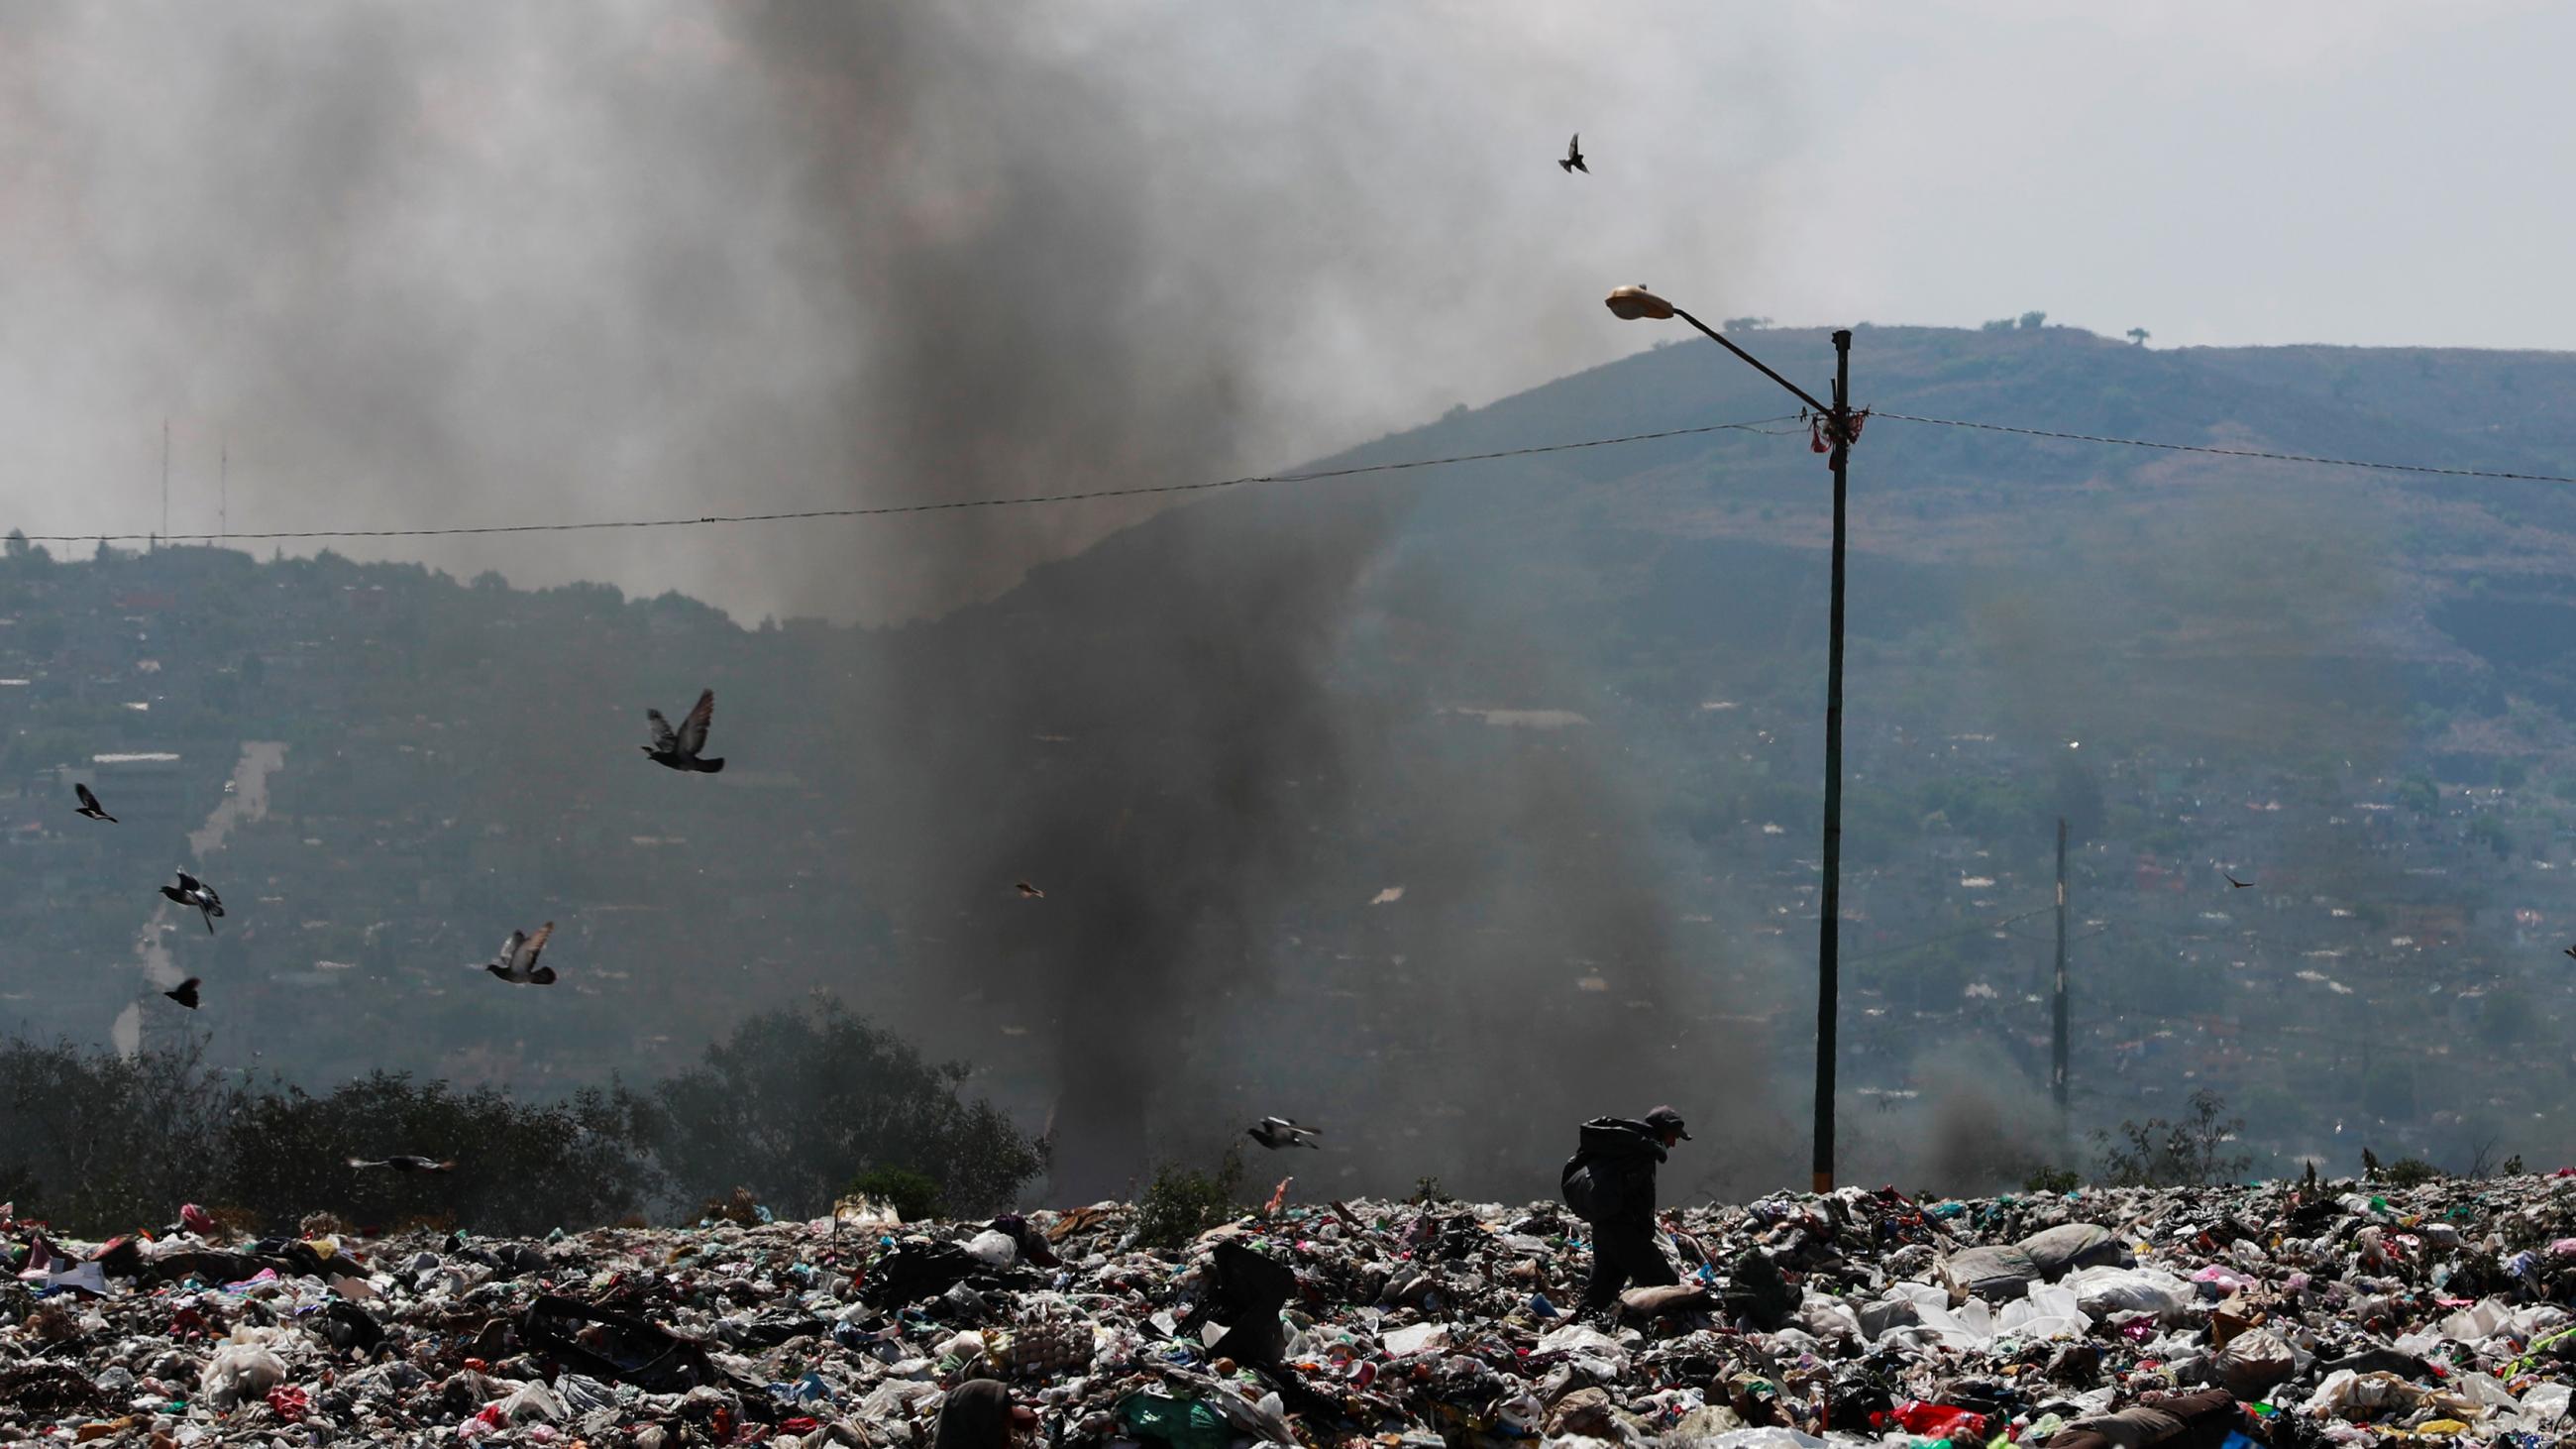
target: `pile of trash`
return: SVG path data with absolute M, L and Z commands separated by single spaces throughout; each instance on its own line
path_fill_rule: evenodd
M 1590 1264 L 1583 1224 L 1553 1205 L 1281 1201 L 1168 1251 L 1139 1246 L 1134 1211 L 1116 1203 L 967 1224 L 906 1224 L 863 1202 L 814 1221 L 719 1220 L 681 1229 L 605 1228 L 529 1241 L 418 1233 L 363 1240 L 319 1221 L 295 1238 L 241 1240 L 191 1206 L 170 1229 L 81 1245 L 0 1213 L 13 1269 L 0 1284 L 0 1440 L 169 1445 L 931 1446 L 946 1396 L 970 1379 L 1000 1380 L 1046 1443 L 1224 1449 L 1245 1444 L 1651 1446 L 1771 1449 L 1830 1444 L 2312 1446 L 2406 1439 L 2517 1446 L 2569 1442 L 2576 1339 L 2576 1173 L 2385 1188 L 2359 1183 L 2069 1193 L 1930 1203 L 1857 1189 L 1666 1213 L 1662 1238 L 1684 1281 L 1630 1292 L 1610 1316 L 1570 1313 Z

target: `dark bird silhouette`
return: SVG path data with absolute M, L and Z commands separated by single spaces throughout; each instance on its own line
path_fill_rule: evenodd
M 86 784 L 75 782 L 75 793 L 80 803 L 76 813 L 86 817 L 110 823 L 117 823 L 116 818 L 106 813 L 94 793 Z
M 1023 898 L 1043 899 L 1045 895 L 1044 891 L 1024 879 L 1015 883 L 1015 888 Z
M 1298 1125 L 1288 1118 L 1266 1117 L 1247 1131 L 1247 1135 L 1267 1149 L 1274 1150 L 1300 1145 L 1320 1150 L 1319 1145 L 1307 1139 L 1320 1134 L 1319 1130 Z
M 182 870 L 176 872 L 177 884 L 160 886 L 161 893 L 174 902 L 199 908 L 209 933 L 213 933 L 212 919 L 226 914 L 217 893 Z
M 2562 953 L 2568 956 L 2572 959 L 2576 959 L 2576 945 L 2572 945 L 2563 949 Z
M 2229 873 L 2222 871 L 2222 875 L 2234 889 L 2250 888 L 2253 883 L 2238 880 Z
M 553 923 L 548 921 L 532 936 L 514 929 L 495 958 L 482 967 L 502 980 L 517 984 L 550 985 L 558 979 L 553 968 L 539 965 L 538 958 L 551 935 Z
M 199 991 L 201 978 L 192 977 L 185 980 L 175 989 L 162 993 L 167 998 L 190 1010 L 197 1010 L 200 1004 Z
M 725 763 L 723 758 L 701 759 L 698 755 L 705 745 L 712 718 L 714 697 L 712 689 L 706 689 L 675 732 L 658 710 L 647 709 L 653 743 L 639 747 L 655 762 L 676 770 L 715 773 L 721 771 Z
M 1588 168 L 1579 147 L 1579 131 L 1570 140 L 1567 156 L 1559 161 L 1560 166 L 1569 174 L 1580 170 L 1588 175 Z
M 399 1154 L 380 1160 L 370 1160 L 352 1156 L 347 1159 L 347 1165 L 354 1169 L 387 1168 L 399 1173 L 407 1174 L 424 1172 L 443 1173 L 451 1171 L 456 1165 L 455 1159 L 437 1160 L 418 1155 Z

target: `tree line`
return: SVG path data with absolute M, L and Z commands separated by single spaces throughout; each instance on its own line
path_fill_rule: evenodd
M 22 1039 L 0 1042 L 0 1201 L 69 1233 L 96 1236 L 168 1225 L 190 1201 L 253 1233 L 285 1233 L 316 1212 L 368 1231 L 423 1225 L 518 1236 L 629 1220 L 688 1221 L 740 1189 L 778 1216 L 817 1216 L 862 1180 L 906 1183 L 909 1208 L 964 1215 L 999 1211 L 1045 1168 L 1045 1143 L 1020 1132 L 988 1099 L 966 1097 L 967 1064 L 926 1060 L 912 1044 L 832 1001 L 751 1016 L 689 1068 L 644 1087 L 619 1082 L 548 1101 L 380 1071 L 318 1093 L 275 1077 L 263 1083 L 205 1065 L 203 1038 L 124 1056 L 98 1045 Z M 402 1173 L 349 1166 L 401 1152 L 456 1164 L 446 1173 Z

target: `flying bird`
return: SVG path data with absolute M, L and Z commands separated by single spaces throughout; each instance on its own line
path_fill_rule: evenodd
M 1247 1131 L 1247 1135 L 1267 1149 L 1274 1150 L 1300 1145 L 1320 1150 L 1319 1145 L 1307 1139 L 1321 1134 L 1319 1130 L 1298 1125 L 1288 1118 L 1266 1117 Z
M 2568 956 L 2572 959 L 2576 959 L 2576 945 L 2572 945 L 2563 949 L 2562 953 Z
M 1033 899 L 1041 899 L 1045 898 L 1045 892 L 1028 881 L 1022 880 L 1015 883 L 1015 888 L 1022 897 Z
M 184 981 L 175 989 L 162 993 L 167 998 L 190 1010 L 197 1010 L 200 1004 L 199 991 L 201 978 L 191 977 Z
M 698 755 L 705 745 L 712 718 L 714 697 L 712 689 L 706 689 L 675 732 L 658 710 L 647 709 L 653 743 L 639 747 L 655 762 L 676 770 L 715 773 L 721 771 L 725 763 L 723 758 L 701 759 Z
M 515 929 L 505 941 L 496 958 L 483 964 L 483 968 L 502 980 L 516 984 L 550 985 L 558 979 L 553 968 L 538 965 L 538 958 L 550 937 L 554 924 L 548 921 L 532 936 Z
M 117 823 L 116 818 L 106 813 L 92 790 L 84 783 L 75 782 L 75 793 L 80 803 L 76 813 L 86 817 L 110 823 Z
M 1588 168 L 1579 147 L 1579 131 L 1570 140 L 1567 156 L 1559 160 L 1560 166 L 1569 174 L 1581 170 L 1588 175 Z
M 159 887 L 163 895 L 174 902 L 199 908 L 210 935 L 214 930 L 211 920 L 226 913 L 217 893 L 182 870 L 176 872 L 177 884 Z
M 2238 880 L 2229 873 L 2222 871 L 2222 875 L 2234 889 L 2241 889 L 2250 888 L 2253 883 Z
M 397 1154 L 381 1160 L 370 1160 L 353 1156 L 347 1159 L 347 1165 L 354 1169 L 387 1168 L 399 1173 L 409 1174 L 422 1172 L 443 1173 L 451 1171 L 456 1165 L 456 1160 L 437 1160 L 410 1154 Z

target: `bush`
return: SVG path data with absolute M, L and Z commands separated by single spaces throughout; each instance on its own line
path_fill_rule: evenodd
M 2244 1126 L 2243 1118 L 2224 1118 L 2225 1100 L 2207 1088 L 2195 1091 L 2189 1100 L 2190 1114 L 2177 1124 L 2161 1118 L 2123 1121 L 2117 1135 L 2096 1130 L 2093 1137 L 2102 1154 L 2101 1179 L 2110 1185 L 2154 1187 L 2207 1185 L 2236 1178 L 2251 1166 L 2250 1156 L 2224 1153 L 2224 1148 Z
M 760 1204 L 750 1189 L 737 1187 L 728 1194 L 708 1200 L 701 1205 L 698 1214 L 699 1222 L 725 1222 L 743 1226 L 751 1226 L 760 1223 Z
M 963 1064 L 928 1065 L 910 1045 L 837 1007 L 756 1016 L 707 1052 L 707 1064 L 642 1093 L 617 1084 L 552 1102 L 524 1102 L 493 1086 L 470 1091 L 381 1071 L 319 1094 L 277 1080 L 261 1086 L 204 1067 L 201 1039 L 124 1058 L 99 1046 L 0 1040 L 0 1201 L 84 1237 L 162 1226 L 186 1200 L 222 1205 L 226 1226 L 246 1234 L 293 1231 L 308 1214 L 327 1213 L 372 1233 L 405 1223 L 453 1223 L 478 1233 L 531 1234 L 630 1219 L 649 1206 L 676 1210 L 742 1188 L 781 1215 L 816 1215 L 844 1183 L 892 1200 L 907 1218 L 1002 1207 L 1044 1166 L 1044 1150 L 986 1101 L 960 1099 Z M 414 1175 L 348 1165 L 401 1153 L 455 1161 L 452 1172 Z
M 704 1065 L 659 1084 L 657 1146 L 661 1164 L 682 1193 L 711 1193 L 742 1184 L 783 1215 L 812 1216 L 828 1211 L 835 1193 L 862 1173 L 896 1166 L 931 1173 L 947 1209 L 977 1214 L 1005 1207 L 1046 1164 L 1043 1145 L 1019 1133 L 1005 1114 L 984 1099 L 964 1100 L 958 1093 L 969 1073 L 965 1063 L 928 1063 L 912 1045 L 831 1001 L 749 1017 L 731 1036 L 708 1047 Z
M 905 1222 L 914 1222 L 942 1216 L 944 1209 L 939 1184 L 927 1175 L 901 1167 L 887 1167 L 873 1170 L 854 1179 L 844 1194 L 864 1197 L 875 1202 L 891 1205 Z
M 660 1173 L 642 1149 L 644 1103 L 623 1089 L 584 1092 L 563 1103 L 521 1103 L 494 1086 L 460 1094 L 444 1082 L 418 1083 L 405 1075 L 380 1072 L 349 1082 L 320 1098 L 283 1083 L 247 1097 L 227 1125 L 221 1156 L 229 1171 L 225 1200 L 248 1208 L 267 1224 L 284 1225 L 311 1211 L 328 1211 L 362 1227 L 379 1228 L 404 1219 L 451 1218 L 473 1232 L 525 1234 L 610 1221 L 649 1199 L 660 1185 Z M 349 1158 L 380 1159 L 399 1152 L 457 1162 L 453 1172 L 408 1174 L 349 1167 Z
M 175 1048 L 124 1058 L 98 1047 L 14 1042 L 0 1048 L 0 1177 L 9 1183 L 20 1215 L 49 1220 L 72 1231 L 101 1235 L 167 1223 L 184 1197 L 208 1195 L 207 1164 L 221 1161 L 228 1124 L 250 1095 L 238 1083 L 226 1084 L 203 1068 L 201 1037 Z
M 2444 1174 L 2430 1162 L 2420 1158 L 2408 1157 L 2391 1164 L 2384 1170 L 2383 1179 L 2387 1185 L 2398 1188 L 2412 1188 L 2422 1186 L 2442 1178 Z
M 1149 1248 L 1177 1248 L 1240 1215 L 1236 1200 L 1244 1171 L 1239 1148 L 1229 1148 L 1214 1175 L 1167 1164 L 1159 1168 L 1139 1202 L 1136 1227 L 1139 1244 Z
M 2060 1195 L 2074 1191 L 2081 1185 L 2080 1175 L 2072 1169 L 2056 1168 L 2043 1166 L 2033 1171 L 2022 1185 L 2026 1193 Z

